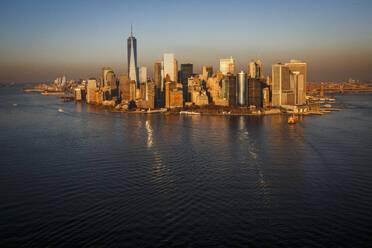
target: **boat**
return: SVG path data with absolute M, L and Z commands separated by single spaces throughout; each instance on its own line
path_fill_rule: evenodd
M 297 118 L 293 115 L 289 117 L 288 118 L 288 124 L 296 124 L 296 122 Z
M 65 95 L 65 92 L 61 91 L 45 91 L 40 94 L 44 95 Z
M 180 111 L 180 114 L 193 115 L 200 115 L 200 113 L 198 112 L 184 111 Z
M 60 108 L 59 107 L 58 112 L 64 112 L 62 108 Z

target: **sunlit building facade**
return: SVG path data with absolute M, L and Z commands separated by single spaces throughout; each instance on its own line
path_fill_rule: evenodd
M 228 73 L 233 74 L 234 74 L 235 62 L 235 61 L 232 57 L 228 59 L 220 59 L 220 71 L 221 71 L 223 75 L 227 75 Z
M 137 85 L 137 88 L 139 88 L 139 75 L 137 63 L 137 41 L 133 34 L 132 30 L 131 29 L 131 34 L 129 38 L 127 39 L 127 43 L 128 67 L 128 71 L 129 79 L 135 81 Z

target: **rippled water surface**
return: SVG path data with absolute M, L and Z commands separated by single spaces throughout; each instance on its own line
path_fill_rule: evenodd
M 188 246 L 192 247 L 213 246 L 330 246 L 347 247 L 370 246 L 372 238 L 372 93 L 338 95 L 339 100 L 356 108 L 321 116 L 308 116 L 289 127 L 284 116 L 246 117 L 193 116 L 172 116 L 111 113 L 99 108 L 83 104 L 63 103 L 54 96 L 42 96 L 37 93 L 24 93 L 18 87 L 0 89 L 0 246 L 52 247 L 153 246 Z M 61 106 L 65 113 L 57 112 Z

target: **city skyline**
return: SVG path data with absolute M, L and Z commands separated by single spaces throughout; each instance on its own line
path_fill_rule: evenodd
M 69 1 L 63 3 L 38 1 L 31 4 L 23 1 L 13 2 L 7 1 L 2 9 L 0 29 L 3 41 L 0 46 L 1 58 L 0 81 L 26 82 L 52 80 L 55 76 L 65 72 L 69 78 L 85 78 L 97 75 L 103 66 L 110 66 L 116 74 L 126 73 L 128 66 L 125 62 L 127 55 L 126 40 L 130 33 L 130 24 L 134 24 L 134 32 L 137 39 L 138 67 L 148 67 L 148 75 L 153 75 L 153 63 L 160 60 L 164 53 L 174 53 L 179 64 L 193 63 L 195 73 L 200 73 L 202 65 L 210 65 L 218 69 L 219 59 L 233 57 L 235 61 L 235 73 L 243 70 L 247 72 L 250 60 L 262 59 L 264 77 L 271 74 L 271 64 L 297 59 L 304 61 L 308 64 L 308 81 L 337 80 L 345 80 L 349 77 L 365 80 L 371 80 L 372 49 L 369 44 L 372 39 L 368 26 L 371 21 L 368 11 L 372 5 L 369 1 L 358 1 L 350 3 L 345 1 L 327 1 L 323 4 L 306 2 L 298 3 L 294 6 L 291 1 L 287 1 L 281 6 L 273 1 L 264 1 L 261 5 L 253 2 L 230 1 L 231 10 L 226 10 L 220 1 L 197 3 L 193 1 L 176 4 L 167 1 L 157 4 L 147 1 L 136 3 L 111 1 L 109 6 L 104 6 L 103 1 L 92 1 L 89 5 L 80 2 L 74 5 Z M 237 14 L 249 9 L 257 10 L 243 15 Z M 102 15 L 95 14 L 103 6 L 105 10 Z M 142 14 L 144 18 L 135 18 L 134 13 Z M 152 13 L 155 7 L 161 14 Z

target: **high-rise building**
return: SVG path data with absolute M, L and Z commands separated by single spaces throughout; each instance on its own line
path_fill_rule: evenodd
M 137 99 L 139 95 L 139 91 L 137 87 L 136 86 L 136 82 L 133 80 L 131 80 L 130 83 L 130 90 L 129 94 L 130 92 L 129 96 L 130 95 L 129 99 L 130 101 L 135 100 L 136 100 L 136 97 Z
M 291 105 L 302 105 L 306 103 L 306 63 L 300 61 L 292 60 L 288 63 L 282 64 L 283 63 L 276 64 L 272 66 L 272 106 Z
M 258 107 L 256 108 L 260 108 L 263 106 L 262 89 L 262 82 L 259 80 L 261 79 L 253 78 L 248 78 L 248 84 L 247 97 L 247 101 L 248 105 L 252 105 Z
M 173 72 L 174 76 L 174 80 L 173 78 L 174 82 L 178 83 L 178 62 L 175 58 L 174 61 L 174 74 Z
M 290 76 L 289 68 L 285 65 L 281 63 L 276 64 L 272 65 L 272 106 L 279 106 L 283 105 L 282 100 L 282 90 L 287 84 L 289 87 L 289 74 Z
M 177 70 L 175 66 L 176 63 L 175 62 L 174 54 L 170 53 L 165 53 L 163 56 L 163 78 L 167 78 L 167 75 L 169 75 L 170 81 L 175 82 L 176 78 Z
M 256 64 L 252 59 L 249 64 L 249 72 L 248 74 L 249 78 L 256 78 Z
M 180 80 L 183 85 L 187 84 L 188 80 L 188 78 L 192 76 L 193 74 L 193 64 L 181 64 L 181 74 L 180 72 L 181 77 Z
M 122 101 L 127 102 L 131 101 L 130 100 L 130 83 L 129 76 L 126 74 L 120 74 L 119 79 L 119 94 L 121 97 Z
M 213 74 L 213 67 L 211 66 L 202 66 L 202 73 L 203 79 L 206 83 L 208 79 L 208 78 L 212 76 Z
M 106 67 L 102 68 L 102 78 L 103 80 L 102 85 L 103 83 L 102 87 L 108 87 L 107 79 L 107 75 L 109 72 L 113 72 L 113 70 L 109 67 Z
M 116 77 L 113 71 L 109 71 L 106 75 L 106 82 L 105 87 L 107 87 L 111 89 L 111 90 L 115 90 L 117 88 L 116 81 Z
M 239 73 L 238 74 L 237 90 L 238 96 L 237 95 L 238 100 L 238 104 L 241 105 L 247 105 L 247 74 L 243 71 L 242 71 Z
M 221 98 L 223 98 L 227 100 L 229 104 L 229 106 L 235 106 L 237 103 L 237 77 L 234 75 L 229 75 L 223 77 L 222 81 L 222 85 Z
M 193 74 L 193 64 L 181 64 L 180 77 L 181 84 L 183 85 L 183 98 L 185 102 L 187 102 L 189 101 L 188 92 L 188 80 Z
M 229 85 L 229 89 L 228 98 L 229 104 L 230 106 L 234 106 L 237 105 L 237 77 L 234 75 L 228 75 Z
M 141 67 L 139 70 L 139 79 L 140 83 L 144 83 L 147 82 L 147 67 Z
M 98 81 L 94 78 L 90 78 L 88 79 L 87 92 L 87 103 L 95 103 L 96 101 L 97 82 Z
M 138 89 L 139 87 L 139 79 L 137 63 L 137 41 L 135 37 L 133 35 L 133 30 L 131 25 L 131 33 L 130 37 L 128 37 L 127 41 L 127 45 L 128 65 L 128 73 L 130 81 L 134 80 L 136 82 L 137 86 Z
M 221 71 L 223 75 L 227 75 L 228 73 L 233 74 L 234 74 L 234 66 L 235 62 L 233 58 L 232 57 L 228 59 L 220 59 L 220 71 Z
M 161 87 L 161 69 L 162 71 L 161 67 L 161 63 L 160 61 L 156 61 L 154 65 L 154 77 L 155 85 L 159 90 Z
M 261 80 L 262 82 L 263 78 L 263 65 L 261 60 L 259 58 L 256 62 L 252 60 L 251 60 L 249 64 L 249 68 L 248 77 L 251 78 L 256 78 Z
M 66 76 L 64 73 L 61 80 L 61 84 L 63 88 L 65 86 L 67 82 Z
M 263 75 L 263 65 L 261 60 L 259 58 L 256 62 L 256 78 L 259 78 L 257 79 L 263 80 L 264 76 Z
M 295 105 L 302 105 L 306 103 L 306 74 L 307 67 L 306 63 L 298 60 L 290 60 L 290 62 L 286 64 L 291 72 L 297 75 L 296 77 L 292 77 L 293 80 L 297 80 L 291 85 L 296 89 L 295 101 Z M 294 72 L 299 72 L 297 73 Z

